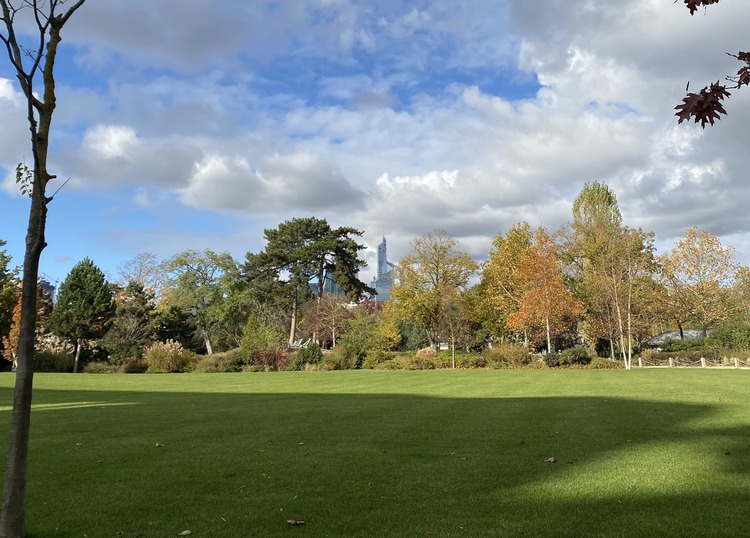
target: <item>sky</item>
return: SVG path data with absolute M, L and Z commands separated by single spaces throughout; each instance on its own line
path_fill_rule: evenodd
M 712 128 L 677 123 L 673 110 L 683 97 L 688 80 L 693 91 L 737 71 L 739 63 L 724 53 L 746 50 L 750 1 L 727 1 L 691 15 L 681 2 L 670 0 L 418 0 L 127 0 L 89 0 L 66 24 L 56 66 L 58 99 L 50 147 L 51 193 L 67 180 L 48 208 L 47 247 L 42 254 L 40 273 L 52 282 L 63 280 L 74 264 L 88 256 L 114 281 L 121 265 L 142 252 L 166 259 L 186 249 L 228 251 L 238 260 L 264 248 L 263 230 L 295 217 L 323 217 L 333 226 L 352 226 L 363 231 L 366 283 L 375 272 L 376 246 L 385 235 L 391 262 L 407 254 L 412 240 L 434 230 L 447 230 L 477 261 L 486 258 L 493 238 L 521 220 L 555 229 L 571 220 L 572 203 L 586 182 L 603 181 L 616 193 L 624 224 L 655 232 L 657 249 L 663 254 L 693 225 L 707 230 L 735 249 L 738 261 L 750 265 L 749 157 L 750 88 L 736 92 L 726 104 L 729 114 Z M 15 166 L 31 160 L 24 100 L 6 58 L 0 57 L 0 239 L 16 265 L 22 263 L 29 204 L 15 183 Z

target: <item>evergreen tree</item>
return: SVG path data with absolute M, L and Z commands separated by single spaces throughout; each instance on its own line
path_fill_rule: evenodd
M 86 258 L 74 267 L 61 285 L 57 302 L 50 318 L 50 326 L 53 332 L 59 336 L 70 339 L 76 346 L 74 372 L 77 371 L 82 346 L 89 340 L 100 338 L 105 334 L 111 325 L 115 310 L 112 291 L 102 272 L 90 259 Z

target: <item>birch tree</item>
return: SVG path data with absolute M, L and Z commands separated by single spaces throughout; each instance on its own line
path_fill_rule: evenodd
M 41 254 L 46 245 L 45 236 L 47 209 L 54 196 L 48 195 L 48 185 L 56 177 L 48 169 L 48 154 L 52 119 L 56 106 L 55 79 L 55 65 L 62 29 L 74 13 L 84 4 L 85 0 L 66 2 L 62 0 L 0 0 L 0 38 L 26 101 L 26 109 L 33 162 L 29 175 L 17 175 L 23 191 L 31 197 L 23 265 L 22 312 L 17 359 L 18 365 L 16 375 L 0 523 L 0 537 L 9 538 L 25 536 L 26 492 L 28 461 L 28 445 L 32 399 L 34 340 L 36 324 L 36 288 Z M 21 26 L 26 31 L 33 27 L 34 42 L 27 45 L 18 40 Z

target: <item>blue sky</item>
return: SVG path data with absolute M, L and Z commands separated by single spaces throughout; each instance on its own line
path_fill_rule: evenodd
M 559 0 L 376 1 L 328 0 L 241 1 L 237 0 L 89 0 L 66 26 L 57 68 L 58 98 L 50 165 L 61 180 L 71 178 L 51 205 L 41 271 L 53 281 L 63 279 L 75 263 L 88 256 L 114 280 L 119 265 L 145 251 L 165 259 L 185 249 L 228 251 L 238 259 L 263 248 L 263 231 L 287 219 L 312 215 L 363 230 L 370 266 L 364 277 L 374 272 L 375 247 L 385 234 L 392 261 L 407 253 L 412 239 L 435 229 L 447 229 L 478 260 L 486 256 L 494 236 L 522 220 L 555 228 L 569 221 L 572 203 L 585 182 L 606 181 L 616 192 L 626 224 L 654 231 L 663 252 L 692 225 L 707 229 L 735 248 L 739 261 L 750 263 L 750 217 L 746 209 L 750 186 L 746 179 L 750 91 L 738 92 L 728 103 L 730 115 L 711 130 L 676 124 L 673 112 L 689 79 L 694 89 L 738 69 L 724 52 L 746 49 L 750 3 L 724 2 L 694 16 L 673 0 L 589 0 L 575 3 Z M 22 262 L 27 206 L 12 180 L 15 165 L 29 156 L 21 95 L 5 59 L 0 66 L 0 237 L 16 263 Z

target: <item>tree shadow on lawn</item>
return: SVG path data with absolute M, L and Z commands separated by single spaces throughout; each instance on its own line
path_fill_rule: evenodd
M 748 471 L 750 440 L 747 410 L 723 405 L 700 405 L 596 397 L 459 399 L 405 395 L 140 393 L 136 392 L 85 392 L 38 390 L 32 424 L 28 517 L 30 536 L 174 536 L 187 529 L 195 536 L 551 536 L 741 536 L 750 528 Z M 306 522 L 291 527 L 287 520 Z M 6 445 L 6 426 L 0 442 Z

